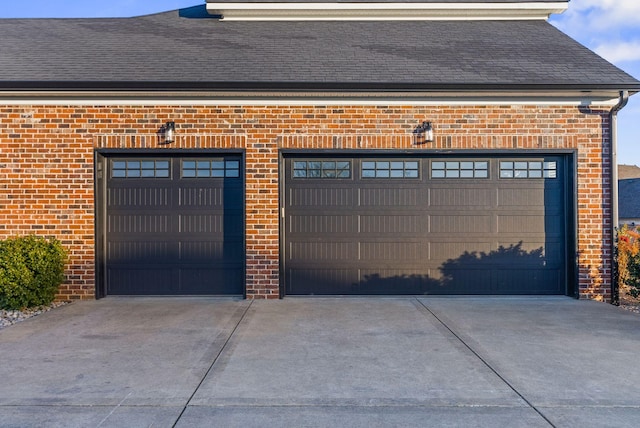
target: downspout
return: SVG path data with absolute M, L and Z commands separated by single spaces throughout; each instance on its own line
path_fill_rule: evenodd
M 618 146 L 617 118 L 618 112 L 624 108 L 627 104 L 629 99 L 629 91 L 620 91 L 618 103 L 612 109 L 610 113 L 611 157 L 611 188 L 612 208 L 611 212 L 612 228 L 612 243 L 611 252 L 612 258 L 617 254 L 617 232 L 619 219 L 618 188 L 618 165 L 617 154 Z M 619 304 L 619 292 L 617 278 L 617 269 L 612 269 L 611 288 L 611 304 Z M 612 259 L 612 265 L 617 263 Z

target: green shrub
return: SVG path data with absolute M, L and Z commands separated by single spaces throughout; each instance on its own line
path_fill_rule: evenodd
M 66 252 L 60 242 L 54 238 L 48 239 L 31 235 L 22 237 L 11 238 L 0 241 L 0 308 L 9 309 L 19 309 L 50 304 L 54 299 L 60 285 L 64 280 L 64 267 L 66 260 Z

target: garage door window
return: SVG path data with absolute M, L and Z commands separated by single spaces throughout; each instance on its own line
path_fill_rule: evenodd
M 488 178 L 489 176 L 488 172 L 489 162 L 487 161 L 433 161 L 431 164 L 431 178 Z
M 170 160 L 113 160 L 111 164 L 111 178 L 170 178 Z
M 362 161 L 362 178 L 419 178 L 419 161 L 388 161 Z
M 182 160 L 182 178 L 236 178 L 240 176 L 240 162 L 236 160 L 210 159 L 200 159 L 196 160 Z
M 520 179 L 542 178 L 553 179 L 557 178 L 557 166 L 556 162 L 530 161 L 500 161 L 500 178 L 507 179 L 511 178 Z
M 293 162 L 293 178 L 305 178 L 336 179 L 347 179 L 351 177 L 351 161 L 339 161 L 327 160 L 315 161 L 297 161 Z

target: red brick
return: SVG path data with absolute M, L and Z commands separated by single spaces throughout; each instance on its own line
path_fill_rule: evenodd
M 579 289 L 581 297 L 603 299 L 610 298 L 611 193 L 608 185 L 611 166 L 608 158 L 609 124 L 608 111 L 604 107 L 587 113 L 570 106 L 525 105 L 477 106 L 290 106 L 164 106 L 146 107 L 122 106 L 4 106 L 0 111 L 0 224 L 0 238 L 41 230 L 64 241 L 70 252 L 70 279 L 61 288 L 60 299 L 92 298 L 94 294 L 94 205 L 93 156 L 95 148 L 156 148 L 155 132 L 169 117 L 176 121 L 179 138 L 174 148 L 212 148 L 245 150 L 247 172 L 261 177 L 249 176 L 246 181 L 247 296 L 251 298 L 277 298 L 279 294 L 279 209 L 278 183 L 279 149 L 415 149 L 409 139 L 359 138 L 371 134 L 407 136 L 423 119 L 434 122 L 436 138 L 430 149 L 532 149 L 537 150 L 574 149 L 577 154 Z M 314 139 L 299 136 L 314 134 Z

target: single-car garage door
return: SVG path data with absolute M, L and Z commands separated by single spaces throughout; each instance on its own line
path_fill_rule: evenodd
M 412 156 L 316 157 L 285 157 L 283 274 L 286 295 L 332 294 L 565 294 L 567 290 L 567 167 L 563 156 L 421 157 Z
M 114 155 L 101 160 L 101 169 L 106 171 L 106 184 L 102 201 L 105 211 L 102 229 L 105 293 L 111 295 L 205 295 L 242 294 L 244 285 L 243 175 L 241 157 L 237 155 L 213 156 L 124 156 Z

